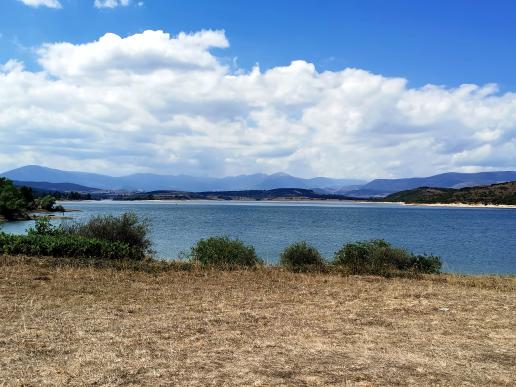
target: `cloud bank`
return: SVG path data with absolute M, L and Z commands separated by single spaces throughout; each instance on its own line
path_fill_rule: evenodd
M 406 79 L 388 77 L 355 68 L 320 72 L 313 64 L 300 60 L 264 71 L 257 66 L 250 71 L 232 68 L 226 59 L 211 52 L 229 47 L 224 31 L 206 31 L 172 36 L 162 31 L 148 31 L 123 38 L 109 33 L 88 44 L 52 43 L 43 45 L 36 51 L 41 70 L 29 72 L 20 61 L 12 60 L 0 66 L 0 171 L 26 164 L 42 164 L 53 167 L 123 174 L 141 171 L 221 176 L 243 173 L 284 171 L 301 176 L 359 177 L 364 178 L 427 175 L 448 170 L 465 171 L 516 169 L 516 93 L 499 93 L 496 85 L 462 85 L 452 88 L 434 85 L 411 89 Z

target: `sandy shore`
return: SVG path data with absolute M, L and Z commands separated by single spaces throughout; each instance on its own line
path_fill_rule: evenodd
M 154 199 L 150 200 L 132 200 L 131 201 L 117 200 L 87 201 L 80 201 L 80 202 L 103 203 L 101 202 L 117 203 L 121 204 L 135 202 L 160 203 L 183 204 L 194 203 L 201 203 L 206 204 L 210 203 L 245 204 L 291 204 L 293 205 L 298 204 L 302 205 L 311 204 L 325 204 L 329 205 L 350 204 L 360 204 L 373 205 L 377 204 L 384 205 L 421 206 L 426 207 L 444 207 L 467 208 L 503 208 L 516 209 L 516 205 L 496 205 L 490 204 L 486 205 L 482 204 L 454 203 L 415 203 L 397 202 L 377 201 L 355 200 L 339 200 L 329 199 L 325 200 L 315 199 L 272 199 L 256 200 L 240 199 L 226 200 L 204 199 L 190 199 L 182 200 L 160 199 Z M 59 204 L 73 205 L 73 201 L 63 202 Z M 66 212 L 73 212 L 81 210 L 70 209 Z
M 433 203 L 429 204 L 423 203 L 416 203 L 394 202 L 397 204 L 408 206 L 414 206 L 437 207 L 444 207 L 467 208 L 503 208 L 516 209 L 516 205 L 505 205 L 483 204 L 477 203 L 479 204 L 459 203 Z M 391 202 L 381 202 L 384 203 L 393 203 Z

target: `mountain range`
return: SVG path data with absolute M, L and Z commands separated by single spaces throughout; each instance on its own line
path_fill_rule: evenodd
M 220 178 L 208 177 L 198 177 L 186 175 L 162 175 L 146 173 L 131 174 L 126 176 L 116 177 L 92 173 L 59 170 L 35 165 L 29 165 L 0 174 L 0 176 L 16 181 L 29 182 L 64 183 L 78 184 L 87 188 L 91 187 L 101 190 L 150 191 L 161 190 L 171 190 L 195 192 L 206 191 L 262 190 L 266 190 L 278 188 L 300 188 L 309 189 L 316 188 L 326 190 L 348 188 L 352 189 L 359 187 L 367 181 L 352 179 L 335 179 L 320 177 L 305 179 L 292 176 L 284 173 L 240 175 Z
M 41 189 L 46 186 L 49 190 L 59 190 L 89 192 L 100 190 L 143 192 L 162 190 L 172 190 L 193 192 L 212 191 L 267 190 L 282 188 L 290 188 L 311 189 L 320 193 L 328 193 L 358 197 L 381 197 L 396 192 L 423 187 L 460 188 L 474 186 L 486 185 L 511 181 L 516 181 L 516 171 L 503 171 L 472 173 L 462 173 L 450 172 L 427 177 L 422 177 L 395 179 L 376 179 L 369 182 L 356 179 L 337 179 L 318 177 L 306 179 L 293 176 L 284 173 L 239 175 L 220 178 L 210 177 L 200 177 L 185 175 L 162 175 L 146 173 L 140 173 L 117 177 L 93 173 L 80 172 L 59 170 L 36 165 L 30 165 L 0 173 L 0 176 L 16 181 L 18 185 L 24 184 Z M 64 182 L 69 185 L 63 187 Z
M 465 173 L 459 173 L 449 172 L 428 177 L 418 178 L 386 179 L 376 179 L 362 186 L 361 189 L 375 191 L 383 193 L 388 192 L 395 192 L 412 189 L 420 187 L 438 187 L 460 189 L 458 188 L 486 185 L 511 181 L 516 181 L 516 171 L 497 171 L 495 172 Z

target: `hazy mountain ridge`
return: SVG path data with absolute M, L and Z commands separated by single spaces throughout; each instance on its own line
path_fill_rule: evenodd
M 362 186 L 362 189 L 393 191 L 401 191 L 426 186 L 430 187 L 461 188 L 467 186 L 474 186 L 488 184 L 498 183 L 516 180 L 516 171 L 497 171 L 495 172 L 465 173 L 449 172 L 427 177 L 406 178 L 398 179 L 376 179 Z
M 394 179 L 376 179 L 362 186 L 358 190 L 344 191 L 339 191 L 336 193 L 343 193 L 354 196 L 385 196 L 397 192 L 415 189 L 421 187 L 458 188 L 479 186 L 507 182 L 512 181 L 516 181 L 516 171 L 496 171 L 492 172 L 466 173 L 449 172 L 427 177 L 406 178 Z
M 171 190 L 193 192 L 221 191 L 264 190 L 283 188 L 291 188 L 310 189 L 322 194 L 326 193 L 358 197 L 383 197 L 396 192 L 414 189 L 423 187 L 457 188 L 486 185 L 511 181 L 516 181 L 516 171 L 505 171 L 470 173 L 462 173 L 450 172 L 427 177 L 392 179 L 376 179 L 369 182 L 353 179 L 337 179 L 322 177 L 318 177 L 306 179 L 293 176 L 283 173 L 277 173 L 269 175 L 261 173 L 245 175 L 231 176 L 221 178 L 209 177 L 198 177 L 186 175 L 162 175 L 147 173 L 139 173 L 118 177 L 114 177 L 100 174 L 57 170 L 35 165 L 29 165 L 6 172 L 0 175 L 19 182 L 60 184 L 61 183 L 76 184 L 85 188 L 76 191 L 90 192 L 90 188 L 102 190 L 119 190 L 147 192 L 161 190 Z
M 146 173 L 139 173 L 126 176 L 116 177 L 92 173 L 65 171 L 33 165 L 29 165 L 6 172 L 0 175 L 16 181 L 22 181 L 56 183 L 71 183 L 106 190 L 148 191 L 163 190 L 173 190 L 194 192 L 209 191 L 256 190 L 263 190 L 279 188 L 303 188 L 307 189 L 318 188 L 332 188 L 336 189 L 351 185 L 362 185 L 365 181 L 353 179 L 335 179 L 320 177 L 309 179 L 298 178 L 284 173 L 278 173 L 270 175 L 264 174 L 256 174 L 232 176 L 220 178 L 190 176 L 186 175 L 161 175 Z

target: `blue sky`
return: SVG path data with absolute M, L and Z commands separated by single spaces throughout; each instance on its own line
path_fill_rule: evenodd
M 0 171 L 28 163 L 117 174 L 133 172 L 188 173 L 198 175 L 226 175 L 244 173 L 285 171 L 296 175 L 368 178 L 426 175 L 450 170 L 465 171 L 516 169 L 516 1 L 291 1 L 57 0 L 4 0 L 0 1 L 0 135 L 0 146 L 7 150 L 0 158 Z
M 296 59 L 303 59 L 314 63 L 321 70 L 334 70 L 346 67 L 355 67 L 390 76 L 400 76 L 406 78 L 415 86 L 431 83 L 451 86 L 466 83 L 498 83 L 502 89 L 516 90 L 516 1 L 455 1 L 387 1 L 383 0 L 353 1 L 269 0 L 264 1 L 206 0 L 177 1 L 173 0 L 145 0 L 143 6 L 134 5 L 115 9 L 97 9 L 92 6 L 93 0 L 61 0 L 63 9 L 37 8 L 27 7 L 17 0 L 3 0 L 0 4 L 0 62 L 15 57 L 21 57 L 31 62 L 31 54 L 24 49 L 46 42 L 66 41 L 80 43 L 94 40 L 106 32 L 113 32 L 125 36 L 148 29 L 162 29 L 173 34 L 183 31 L 195 31 L 203 29 L 224 29 L 232 46 L 223 55 L 237 57 L 239 66 L 249 68 L 258 62 L 264 69 L 287 64 Z

